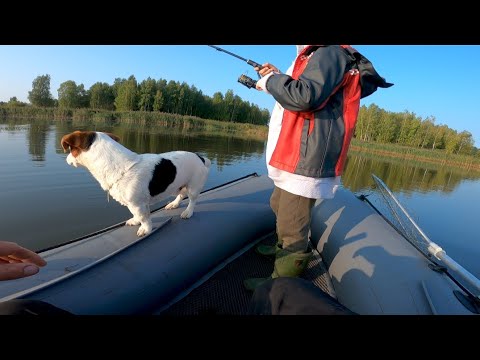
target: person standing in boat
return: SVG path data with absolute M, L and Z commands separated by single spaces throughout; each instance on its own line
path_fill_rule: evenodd
M 349 146 L 357 119 L 360 104 L 361 90 L 358 70 L 354 69 L 352 59 L 341 45 L 324 46 L 308 45 L 296 45 L 297 55 L 287 72 L 283 74 L 274 65 L 266 63 L 260 68 L 254 68 L 261 76 L 256 85 L 256 89 L 272 95 L 276 101 L 270 120 L 266 153 L 268 175 L 273 181 L 275 186 L 270 200 L 271 207 L 276 217 L 277 242 L 274 246 L 260 245 L 255 249 L 260 254 L 275 257 L 274 268 L 270 278 L 252 278 L 244 280 L 245 287 L 252 291 L 267 280 L 279 277 L 298 277 L 305 269 L 312 255 L 308 242 L 312 209 L 317 199 L 332 199 L 339 185 Z

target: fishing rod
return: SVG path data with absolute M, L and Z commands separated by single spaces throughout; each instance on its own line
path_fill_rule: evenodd
M 263 66 L 260 64 L 252 60 L 244 58 L 238 55 L 221 48 L 213 45 L 207 45 L 209 46 L 217 50 L 217 51 L 224 52 L 245 62 L 253 67 L 257 67 L 261 69 Z M 237 79 L 240 83 L 248 88 L 256 87 L 256 81 L 249 77 L 243 74 Z M 259 73 L 257 72 L 258 77 L 261 78 Z
M 260 64 L 252 60 L 244 58 L 240 56 L 228 51 L 216 46 L 212 45 L 207 45 L 219 51 L 224 52 L 228 54 L 246 62 L 250 65 L 254 67 L 258 67 L 261 68 L 264 67 Z

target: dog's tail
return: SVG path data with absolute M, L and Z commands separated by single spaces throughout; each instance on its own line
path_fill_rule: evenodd
M 197 155 L 207 168 L 210 168 L 211 164 L 211 162 L 208 158 L 204 157 L 203 157 L 197 153 L 194 153 Z

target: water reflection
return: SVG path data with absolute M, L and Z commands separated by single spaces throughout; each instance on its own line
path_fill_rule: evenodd
M 103 123 L 99 124 L 82 121 L 0 121 L 0 213 L 2 217 L 0 224 L 0 236 L 37 250 L 56 245 L 123 221 L 130 217 L 128 210 L 114 201 L 108 202 L 107 196 L 86 169 L 68 167 L 65 161 L 66 155 L 60 145 L 61 136 L 76 130 L 92 130 L 112 132 L 119 136 L 123 145 L 138 153 L 157 153 L 175 150 L 183 150 L 199 152 L 212 160 L 212 168 L 205 188 L 210 188 L 254 172 L 266 174 L 265 158 L 265 140 L 251 140 L 238 134 L 227 134 L 200 132 L 193 129 L 180 130 L 143 124 L 137 125 Z M 371 173 L 380 177 L 395 194 L 403 205 L 432 240 L 443 246 L 452 257 L 472 271 L 477 269 L 480 250 L 477 239 L 478 228 L 475 216 L 480 210 L 478 202 L 471 200 L 480 197 L 480 173 L 436 164 L 418 163 L 409 160 L 388 158 L 350 150 L 342 179 L 343 185 L 356 193 L 376 193 Z M 163 205 L 157 204 L 153 208 Z
M 128 124 L 111 125 L 105 124 L 92 126 L 88 124 L 80 124 L 76 122 L 66 122 L 56 123 L 56 142 L 58 145 L 57 153 L 63 153 L 60 143 L 62 136 L 76 130 L 91 130 L 107 132 L 111 132 L 120 137 L 120 141 L 124 146 L 137 153 L 160 153 L 175 150 L 183 150 L 187 151 L 198 152 L 208 157 L 212 162 L 216 163 L 218 169 L 220 170 L 224 167 L 232 164 L 239 160 L 245 161 L 252 157 L 261 157 L 265 149 L 265 141 L 261 141 L 242 138 L 225 135 L 221 136 L 187 129 L 182 130 L 153 126 L 135 126 Z
M 55 136 L 55 150 L 59 155 L 64 153 L 60 143 L 62 136 L 76 130 L 90 130 L 111 132 L 119 136 L 123 145 L 138 153 L 160 153 L 179 149 L 189 151 L 200 152 L 211 159 L 220 171 L 226 166 L 231 165 L 240 160 L 247 161 L 252 157 L 258 158 L 263 156 L 265 149 L 265 141 L 252 140 L 229 136 L 220 136 L 188 129 L 180 130 L 151 125 L 143 125 L 119 124 L 113 125 L 106 123 L 98 124 L 82 121 L 36 121 L 29 124 L 20 124 L 15 121 L 3 122 L 1 126 L 1 131 L 6 131 L 12 134 L 25 131 L 28 150 L 32 161 L 44 167 L 46 146 L 49 134 L 53 132 Z M 434 190 L 450 194 L 463 180 L 480 180 L 480 172 L 434 164 L 417 163 L 411 160 L 384 158 L 367 153 L 350 151 L 342 179 L 344 186 L 355 192 L 369 191 L 374 184 L 371 174 L 375 174 L 382 179 L 393 192 L 402 192 L 408 194 L 414 192 L 426 193 Z
M 193 129 L 185 129 L 181 130 L 148 124 L 135 125 L 120 123 L 95 123 L 78 121 L 37 121 L 25 126 L 10 122 L 5 125 L 4 129 L 11 132 L 26 130 L 28 148 L 32 161 L 43 165 L 45 160 L 45 149 L 50 131 L 55 137 L 55 153 L 64 154 L 59 142 L 62 136 L 76 130 L 92 130 L 110 132 L 119 136 L 123 145 L 138 153 L 158 153 L 179 150 L 198 152 L 210 158 L 216 171 L 213 175 L 218 179 L 217 183 L 210 181 L 207 185 L 212 187 L 252 172 L 262 173 L 259 168 L 266 170 L 262 159 L 264 155 L 266 142 L 197 131 Z M 374 174 L 381 178 L 394 193 L 408 196 L 417 193 L 427 194 L 435 190 L 449 195 L 465 180 L 479 181 L 480 173 L 433 163 L 421 163 L 410 160 L 389 158 L 356 151 L 350 151 L 347 160 L 342 182 L 345 187 L 356 193 L 376 194 L 375 186 L 371 174 Z M 380 200 L 374 199 L 375 204 L 381 209 Z M 255 165 L 249 169 L 250 163 Z M 232 174 L 228 178 L 225 174 Z
M 414 192 L 427 193 L 433 191 L 438 191 L 449 194 L 465 180 L 480 180 L 480 172 L 458 168 L 453 168 L 446 165 L 418 163 L 410 160 L 406 161 L 401 159 L 381 158 L 375 155 L 351 151 L 348 156 L 344 174 L 342 178 L 344 186 L 355 192 L 363 192 L 371 189 L 374 184 L 371 174 L 374 174 L 383 180 L 388 187 L 394 192 L 401 192 L 406 194 L 410 194 Z
M 28 151 L 34 164 L 38 166 L 44 166 L 46 145 L 47 143 L 49 129 L 50 125 L 46 122 L 41 121 L 33 123 L 28 127 L 26 136 L 28 147 Z

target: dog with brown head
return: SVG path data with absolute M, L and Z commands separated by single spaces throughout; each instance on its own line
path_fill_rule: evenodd
M 192 216 L 197 199 L 204 186 L 207 179 L 211 163 L 209 159 L 196 153 L 184 151 L 174 151 L 158 154 L 137 154 L 120 144 L 120 137 L 110 133 L 93 131 L 75 131 L 62 137 L 61 145 L 65 152 L 70 152 L 65 161 L 70 165 L 76 167 L 80 165 L 86 168 L 99 183 L 103 190 L 107 191 L 116 201 L 127 207 L 134 216 L 125 223 L 131 226 L 140 225 L 137 236 L 145 236 L 152 232 L 152 223 L 150 217 L 150 205 L 173 195 L 177 197 L 165 206 L 166 210 L 177 208 L 182 200 L 187 196 L 189 200 L 188 207 L 181 213 L 180 217 L 186 219 Z

